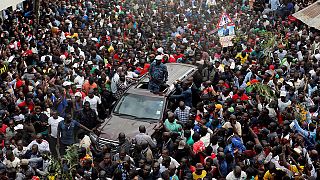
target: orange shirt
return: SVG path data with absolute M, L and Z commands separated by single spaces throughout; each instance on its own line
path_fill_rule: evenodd
M 94 83 L 91 85 L 90 86 L 89 81 L 86 81 L 83 85 L 83 89 L 85 92 L 87 96 L 90 89 L 94 89 L 98 87 L 96 83 Z

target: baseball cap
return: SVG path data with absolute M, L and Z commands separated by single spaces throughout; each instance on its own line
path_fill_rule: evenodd
M 75 95 L 75 97 L 81 97 L 82 96 L 81 92 L 76 92 Z
M 281 91 L 280 93 L 280 97 L 286 97 L 286 92 L 285 91 Z
M 158 55 L 154 58 L 157 60 L 162 60 L 163 56 L 159 55 Z

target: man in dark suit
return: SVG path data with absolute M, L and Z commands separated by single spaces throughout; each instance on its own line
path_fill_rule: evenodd
M 224 25 L 223 28 L 223 36 L 228 36 L 229 34 L 229 28 L 228 30 L 227 25 Z

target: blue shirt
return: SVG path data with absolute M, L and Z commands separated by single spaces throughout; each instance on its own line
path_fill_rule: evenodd
M 223 162 L 219 162 L 221 175 L 225 177 L 228 175 L 228 166 L 225 160 L 221 161 Z
M 297 131 L 301 134 L 306 138 L 313 140 L 312 142 L 315 142 L 316 140 L 316 129 L 313 131 L 309 131 L 302 129 L 299 125 L 297 120 L 292 121 L 294 122 L 294 126 L 296 131 Z
M 182 90 L 182 93 L 179 95 L 174 95 L 170 96 L 170 99 L 179 99 L 183 100 L 186 106 L 192 107 L 192 93 L 191 88 L 186 89 L 188 90 Z
M 57 103 L 58 99 L 54 96 L 53 97 L 52 95 L 51 100 L 56 107 L 58 109 L 56 109 L 58 112 L 59 116 L 64 117 L 65 117 L 65 109 L 68 105 L 67 101 L 65 97 L 60 97 L 63 98 L 61 102 L 58 104 Z
M 75 134 L 75 130 L 80 126 L 79 122 L 72 120 L 69 125 L 66 125 L 64 120 L 62 121 L 60 121 L 58 125 L 58 129 L 60 132 L 61 133 L 60 138 L 61 143 L 63 143 L 65 145 L 70 145 L 75 143 L 75 137 L 74 139 Z
M 167 80 L 168 74 L 167 67 L 163 64 L 162 63 L 159 65 L 156 64 L 156 61 L 155 61 L 150 64 L 149 73 L 151 77 L 151 80 L 154 81 L 158 82 L 165 81 Z

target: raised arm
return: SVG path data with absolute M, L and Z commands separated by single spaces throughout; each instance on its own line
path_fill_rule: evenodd
M 311 136 L 313 138 L 315 138 L 316 132 L 313 132 L 302 129 L 298 123 L 298 121 L 296 120 L 292 121 L 294 122 L 295 131 L 296 130 L 304 136 L 306 137 L 310 137 Z
M 255 144 L 261 144 L 258 138 L 258 137 L 251 128 L 252 127 L 248 127 L 249 130 L 252 137 L 254 138 Z

